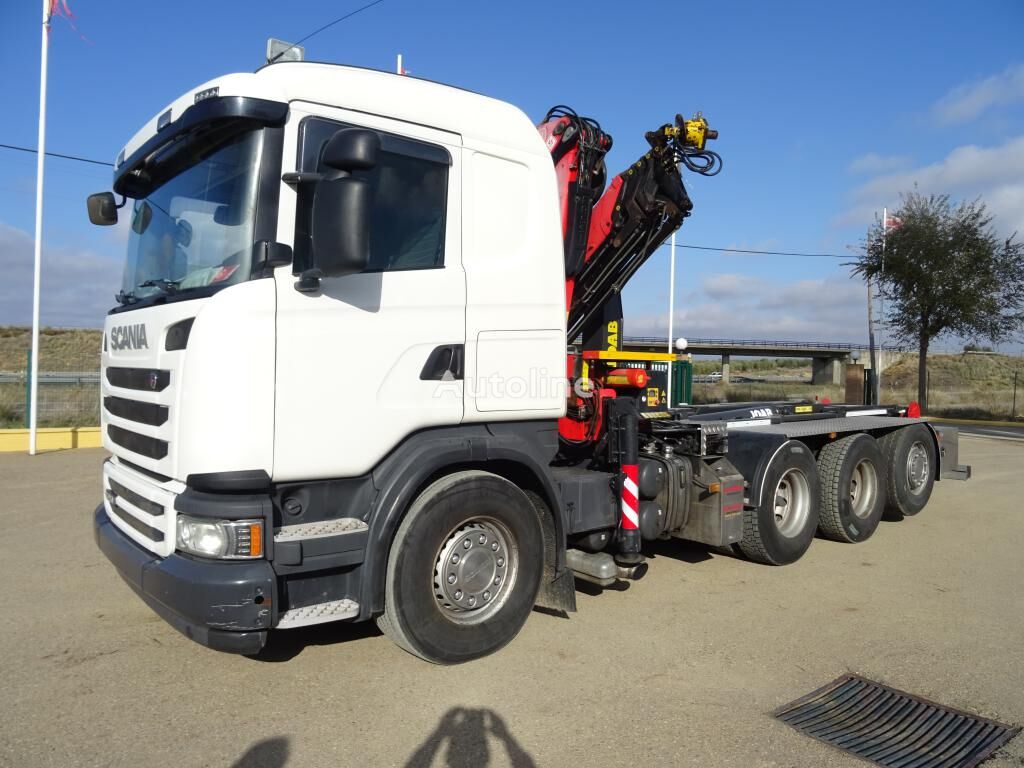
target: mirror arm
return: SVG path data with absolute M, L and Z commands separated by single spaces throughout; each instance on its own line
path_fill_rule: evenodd
M 124 195 L 122 195 L 122 200 L 120 204 L 116 204 L 114 208 L 119 209 L 125 207 L 128 198 Z
M 321 270 L 317 268 L 304 270 L 300 275 L 299 280 L 293 285 L 298 292 L 310 294 L 319 292 L 320 288 L 320 284 L 323 274 Z
M 287 172 L 282 175 L 282 181 L 290 186 L 297 186 L 305 184 L 312 184 L 318 182 L 324 178 L 324 174 L 315 172 Z

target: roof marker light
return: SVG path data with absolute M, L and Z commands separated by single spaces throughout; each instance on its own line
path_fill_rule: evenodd
M 217 86 L 196 92 L 194 99 L 194 103 L 198 103 L 203 100 L 210 98 L 217 97 L 219 94 L 219 86 Z

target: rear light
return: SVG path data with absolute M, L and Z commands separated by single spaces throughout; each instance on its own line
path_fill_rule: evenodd
M 911 402 L 908 406 L 906 412 L 907 418 L 921 418 L 921 411 L 919 403 L 915 402 Z

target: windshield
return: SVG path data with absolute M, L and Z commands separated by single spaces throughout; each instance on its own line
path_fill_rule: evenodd
M 127 257 L 123 279 L 121 302 L 128 302 L 210 286 L 220 287 L 249 279 L 259 165 L 263 131 L 253 130 L 237 135 L 199 156 L 198 160 L 159 186 L 146 197 L 135 200 L 131 213 Z

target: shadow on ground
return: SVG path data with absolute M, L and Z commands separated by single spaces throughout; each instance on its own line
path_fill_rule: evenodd
M 273 663 L 290 661 L 308 647 L 352 642 L 382 635 L 373 620 L 359 623 L 335 622 L 294 629 L 271 631 L 266 645 L 260 653 L 250 657 L 254 660 Z
M 504 759 L 498 758 L 499 763 L 506 763 L 516 768 L 535 768 L 535 762 L 510 733 L 503 719 L 494 710 L 455 707 L 448 710 L 435 729 L 410 757 L 405 764 L 405 768 L 430 768 L 438 765 L 447 768 L 483 768 L 492 764 L 492 750 L 504 753 Z M 443 752 L 443 762 L 436 762 L 436 758 Z
M 282 768 L 287 762 L 290 752 L 288 739 L 284 737 L 274 737 L 257 742 L 248 749 L 239 759 L 232 763 L 231 768 Z

